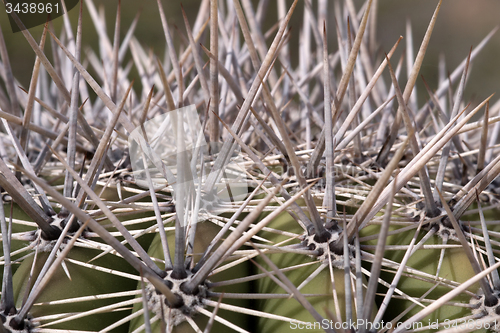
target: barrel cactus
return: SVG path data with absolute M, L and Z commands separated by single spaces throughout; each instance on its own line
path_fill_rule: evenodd
M 151 49 L 136 32 L 139 15 L 133 22 L 122 22 L 123 5 L 119 0 L 112 34 L 105 16 L 92 0 L 85 0 L 73 9 L 73 15 L 62 15 L 59 27 L 48 20 L 38 41 L 13 9 L 9 15 L 36 55 L 28 87 L 17 82 L 9 57 L 10 46 L 0 30 L 0 116 L 2 123 L 0 171 L 2 255 L 1 318 L 5 332 L 85 332 L 287 332 L 294 330 L 337 332 L 498 332 L 500 281 L 498 270 L 498 207 L 500 159 L 497 155 L 499 102 L 492 103 L 493 95 L 479 101 L 467 101 L 463 94 L 474 60 L 495 33 L 496 28 L 481 41 L 448 76 L 444 60 L 435 81 L 416 86 L 441 7 L 451 5 L 438 0 L 423 37 L 413 36 L 408 24 L 404 54 L 400 37 L 389 50 L 378 50 L 375 41 L 379 1 L 367 0 L 361 4 L 319 1 L 228 1 L 202 0 L 193 17 L 181 10 L 184 27 L 173 26 L 167 14 L 174 4 L 157 0 L 155 10 L 166 45 L 165 53 Z M 81 41 L 92 25 L 99 37 L 96 45 L 86 46 Z M 290 28 L 292 19 L 300 24 L 300 32 Z M 278 15 L 272 26 L 263 18 Z

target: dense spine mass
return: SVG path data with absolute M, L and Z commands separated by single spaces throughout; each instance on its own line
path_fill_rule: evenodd
M 417 84 L 441 6 L 451 5 L 439 1 L 421 41 L 407 27 L 405 52 L 400 37 L 389 51 L 375 48 L 378 0 L 367 0 L 357 9 L 352 2 L 306 1 L 230 1 L 202 0 L 194 22 L 182 11 L 185 28 L 172 26 L 167 11 L 174 3 L 157 1 L 158 17 L 166 42 L 166 52 L 151 51 L 135 33 L 138 17 L 132 22 L 121 22 L 122 5 L 119 0 L 112 39 L 105 19 L 92 0 L 81 1 L 77 22 L 64 15 L 61 29 L 48 22 L 38 42 L 13 11 L 13 18 L 36 55 L 29 87 L 20 87 L 12 70 L 9 44 L 5 44 L 0 30 L 0 117 L 3 125 L 0 140 L 0 224 L 2 237 L 0 318 L 4 331 L 31 332 L 286 332 L 293 330 L 336 332 L 500 332 L 500 303 L 498 206 L 500 162 L 497 146 L 500 104 L 490 96 L 482 101 L 465 101 L 464 92 L 472 62 L 497 30 L 487 35 L 447 77 L 444 61 L 437 82 L 424 84 L 426 91 L 417 91 Z M 96 49 L 81 44 L 91 24 L 100 38 Z M 264 21 L 276 10 L 279 18 L 273 26 Z M 290 29 L 290 20 L 296 17 L 301 29 Z M 91 16 L 87 24 L 81 19 L 84 12 Z M 119 34 L 122 26 L 129 25 L 124 35 Z

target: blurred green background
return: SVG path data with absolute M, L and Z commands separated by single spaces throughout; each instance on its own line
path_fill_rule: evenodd
M 444 0 L 423 66 L 421 73 L 435 90 L 439 55 L 444 54 L 447 65 L 447 71 L 451 72 L 467 55 L 471 46 L 477 45 L 487 33 L 500 23 L 498 16 L 500 12 L 500 0 Z M 377 37 L 380 44 L 380 51 L 387 52 L 400 35 L 405 35 L 406 19 L 411 20 L 414 34 L 414 46 L 417 50 L 438 0 L 378 0 L 378 8 Z M 135 16 L 140 12 L 140 18 L 135 34 L 143 44 L 162 59 L 165 54 L 165 40 L 155 0 L 122 0 L 122 13 L 121 36 L 122 39 Z M 476 102 L 494 92 L 500 91 L 500 33 L 497 33 L 489 44 L 474 61 L 464 100 Z M 28 86 L 34 59 L 34 53 L 21 33 L 12 33 L 4 6 L 0 4 L 0 23 L 7 46 L 15 76 L 24 87 Z M 187 12 L 192 25 L 201 0 L 161 0 L 170 25 L 185 33 L 180 7 L 181 2 Z M 108 19 L 108 36 L 112 39 L 117 0 L 94 0 L 95 4 L 103 9 Z M 84 5 L 84 19 L 83 44 L 97 49 L 97 34 Z M 335 38 L 333 15 L 333 1 L 330 1 L 329 47 L 330 53 L 338 48 Z M 293 29 L 292 45 L 297 45 L 298 34 L 301 27 L 302 14 L 300 10 L 295 13 L 291 25 Z M 266 12 L 267 25 L 271 26 L 276 21 L 275 0 L 269 0 L 270 10 Z M 38 42 L 41 35 L 42 27 L 28 29 Z M 73 24 L 76 23 L 78 4 L 69 14 Z M 61 31 L 62 17 L 52 21 L 57 32 Z M 419 78 L 420 96 L 427 98 Z M 400 56 L 405 47 L 404 41 L 395 56 Z M 363 1 L 356 0 L 357 9 Z M 173 29 L 175 38 L 179 41 L 179 37 Z M 298 7 L 304 7 L 301 0 Z M 203 44 L 209 45 L 207 38 Z M 287 4 L 291 4 L 292 0 L 287 0 Z M 298 49 L 292 46 L 291 50 Z M 253 1 L 255 5 L 259 2 Z

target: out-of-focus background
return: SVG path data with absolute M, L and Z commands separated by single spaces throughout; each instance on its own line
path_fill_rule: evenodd
M 446 59 L 447 71 L 451 72 L 467 55 L 471 46 L 475 46 L 494 28 L 499 24 L 500 0 L 444 0 L 422 69 L 421 73 L 431 85 L 432 90 L 437 87 L 438 60 L 441 53 Z M 414 45 L 416 53 L 438 0 L 378 0 L 377 38 L 380 43 L 379 55 L 387 52 L 401 34 L 405 36 L 407 18 L 411 21 L 414 37 Z M 165 40 L 157 7 L 156 0 L 122 0 L 122 10 L 121 37 L 123 38 L 135 16 L 140 12 L 140 17 L 135 34 L 143 45 L 148 45 L 151 51 L 161 58 L 165 56 Z M 464 101 L 478 102 L 478 98 L 483 98 L 495 92 L 500 92 L 500 31 L 473 62 Z M 8 50 L 14 74 L 22 86 L 28 86 L 35 56 L 22 34 L 12 32 L 4 6 L 0 3 L 0 24 Z M 169 24 L 184 34 L 185 30 L 180 8 L 183 4 L 192 25 L 195 19 L 200 0 L 162 0 Z M 94 0 L 95 4 L 100 7 L 108 18 L 108 35 L 112 39 L 117 0 Z M 97 35 L 84 4 L 83 45 L 88 45 L 97 48 Z M 301 27 L 302 13 L 297 10 L 291 23 L 293 33 L 297 36 Z M 334 24 L 329 24 L 329 51 L 337 50 L 337 42 L 335 38 Z M 267 13 L 266 19 L 270 27 L 276 20 L 275 4 L 272 0 L 268 2 L 271 8 Z M 42 27 L 28 29 L 35 39 L 39 42 Z M 68 14 L 75 25 L 78 12 L 78 5 Z M 52 21 L 56 31 L 61 32 L 62 17 Z M 393 62 L 396 62 L 405 47 L 404 39 Z M 334 1 L 329 1 L 329 7 L 332 23 Z M 419 79 L 420 94 L 426 94 Z M 363 1 L 355 0 L 358 9 Z M 174 29 L 174 37 L 179 41 L 179 36 Z M 208 46 L 208 38 L 203 43 Z M 220 0 L 225 3 L 233 0 Z M 253 1 L 256 7 L 259 1 Z M 298 48 L 291 47 L 292 52 Z M 287 4 L 291 4 L 291 0 L 287 0 Z
M 437 81 L 439 55 L 443 53 L 447 66 L 447 71 L 452 72 L 460 62 L 466 58 L 471 47 L 476 47 L 488 33 L 500 24 L 500 2 L 493 0 L 444 0 L 441 7 L 437 21 L 422 68 L 421 73 L 429 83 Z M 377 35 L 383 46 L 384 50 L 388 50 L 391 44 L 400 34 L 405 36 L 406 20 L 411 19 L 414 35 L 414 47 L 418 48 L 437 3 L 433 0 L 379 0 L 379 18 Z M 477 102 L 479 98 L 484 98 L 493 93 L 500 93 L 500 34 L 498 31 L 489 43 L 474 61 L 472 65 L 465 95 L 465 102 L 473 100 Z M 496 101 L 499 97 L 495 96 L 492 101 Z M 431 88 L 436 89 L 436 83 Z M 419 93 L 424 94 L 421 88 Z

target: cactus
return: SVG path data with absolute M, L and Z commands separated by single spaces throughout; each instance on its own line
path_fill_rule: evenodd
M 138 16 L 123 37 L 120 33 L 122 4 L 119 0 L 113 38 L 107 31 L 107 22 L 92 0 L 84 0 L 74 11 L 77 17 L 63 14 L 61 29 L 48 21 L 38 42 L 13 11 L 12 18 L 36 55 L 29 87 L 19 88 L 9 61 L 9 49 L 0 30 L 0 116 L 2 123 L 0 174 L 0 224 L 2 236 L 2 293 L 0 306 L 3 331 L 23 332 L 85 331 L 90 332 L 286 332 L 297 329 L 331 332 L 459 332 L 498 331 L 500 284 L 496 254 L 498 243 L 497 210 L 499 189 L 500 157 L 495 158 L 499 103 L 489 105 L 493 95 L 475 103 L 463 97 L 472 62 L 495 33 L 495 29 L 480 42 L 448 76 L 442 75 L 416 94 L 416 84 L 441 7 L 449 4 L 439 1 L 415 53 L 412 32 L 408 28 L 406 54 L 398 59 L 401 37 L 390 50 L 377 51 L 374 39 L 378 0 L 367 0 L 357 9 L 351 1 L 334 4 L 335 21 L 327 16 L 328 1 L 267 2 L 202 0 L 194 22 L 182 10 L 184 27 L 173 28 L 165 11 L 176 4 L 157 2 L 157 14 L 167 46 L 165 54 L 149 48 L 135 33 Z M 88 30 L 82 13 L 88 13 L 99 37 L 97 49 L 87 48 L 81 40 Z M 263 21 L 267 9 L 276 8 L 279 19 L 269 28 Z M 302 17 L 300 33 L 289 28 L 291 18 Z

